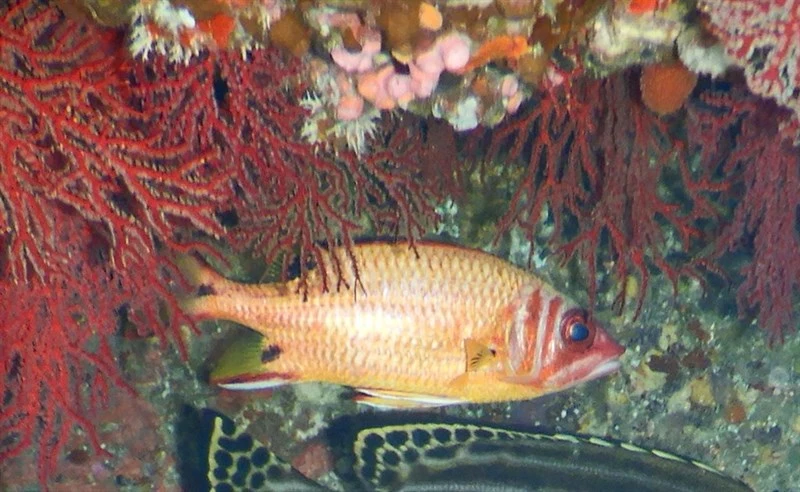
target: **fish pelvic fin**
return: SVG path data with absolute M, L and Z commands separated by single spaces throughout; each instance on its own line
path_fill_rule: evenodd
M 366 389 L 359 388 L 354 400 L 358 403 L 381 409 L 419 409 L 432 408 L 456 404 L 464 403 L 463 400 L 439 396 L 395 391 Z
M 274 454 L 263 444 L 241 429 L 237 428 L 232 419 L 207 409 L 207 418 L 211 419 L 208 458 L 208 471 L 207 476 L 211 491 L 223 490 L 240 491 L 324 491 L 328 489 L 304 476 L 289 464 Z
M 242 332 L 230 340 L 228 345 L 217 360 L 209 376 L 209 382 L 226 389 L 237 390 L 251 390 L 268 389 L 294 382 L 296 378 L 290 374 L 278 373 L 271 370 L 270 365 L 282 355 L 282 349 L 277 345 L 270 343 L 266 337 L 255 331 L 248 330 Z

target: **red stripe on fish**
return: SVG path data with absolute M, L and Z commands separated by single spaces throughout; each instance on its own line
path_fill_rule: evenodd
M 523 349 L 518 352 L 516 364 L 514 366 L 516 374 L 529 374 L 532 370 L 535 362 L 536 336 L 529 332 L 531 327 L 539 326 L 542 308 L 542 295 L 541 288 L 536 288 L 530 295 L 524 311 L 524 319 L 517 320 L 518 346 Z

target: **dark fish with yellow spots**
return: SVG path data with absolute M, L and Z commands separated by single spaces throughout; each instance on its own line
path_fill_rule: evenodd
M 349 440 L 336 433 L 328 437 L 337 439 L 340 446 L 334 446 L 337 477 L 343 491 L 548 491 L 593 492 L 604 491 L 627 492 L 751 492 L 748 486 L 700 462 L 664 451 L 646 449 L 632 444 L 587 436 L 525 432 L 499 427 L 458 423 L 410 423 L 351 429 L 343 435 L 351 436 Z M 323 491 L 332 490 L 304 476 L 249 435 L 238 430 L 229 418 L 212 413 L 211 436 L 209 441 L 207 479 L 210 491 L 229 492 L 249 490 L 290 491 Z
M 186 273 L 196 285 L 198 295 L 185 303 L 185 312 L 198 318 L 221 318 L 240 323 L 264 336 L 247 337 L 234 343 L 211 374 L 211 382 L 230 389 L 259 389 L 297 382 L 314 381 L 353 386 L 359 393 L 358 400 L 379 407 L 424 407 L 466 402 L 489 402 L 530 399 L 617 371 L 622 348 L 580 306 L 531 273 L 485 252 L 436 243 L 419 243 L 414 246 L 375 242 L 325 253 L 320 265 L 307 277 L 307 290 L 303 293 L 297 280 L 284 283 L 246 285 L 227 280 L 206 266 L 187 260 Z M 335 265 L 344 265 L 338 284 Z M 347 267 L 353 259 L 358 273 Z

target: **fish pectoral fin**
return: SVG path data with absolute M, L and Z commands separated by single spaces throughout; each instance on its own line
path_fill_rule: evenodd
M 466 401 L 459 399 L 439 396 L 406 392 L 357 388 L 358 394 L 353 398 L 356 402 L 377 408 L 390 409 L 414 409 L 433 408 L 448 405 L 463 403 Z
M 474 372 L 487 365 L 494 362 L 497 354 L 495 350 L 484 344 L 472 338 L 468 338 L 464 340 L 464 344 L 466 357 L 466 372 Z
M 248 330 L 233 338 L 218 359 L 209 377 L 209 382 L 226 389 L 241 390 L 249 390 L 268 389 L 292 382 L 296 379 L 290 374 L 279 373 L 270 369 L 270 364 L 281 356 L 282 350 L 278 345 L 271 344 L 267 338 L 257 332 Z

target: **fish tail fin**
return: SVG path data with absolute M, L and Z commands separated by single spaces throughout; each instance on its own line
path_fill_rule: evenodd
M 228 345 L 217 360 L 209 375 L 209 382 L 226 389 L 239 390 L 250 390 L 269 389 L 293 382 L 297 379 L 292 374 L 280 373 L 270 370 L 270 363 L 281 357 L 282 349 L 278 346 L 270 343 L 266 337 L 255 331 L 245 330 L 230 340 Z
M 212 410 L 205 410 L 205 417 L 209 429 L 208 464 L 207 476 L 211 490 L 255 491 L 266 490 L 323 491 L 328 489 L 304 476 L 288 463 L 278 457 L 259 441 L 241 429 L 237 428 L 233 420 Z
M 227 279 L 217 272 L 201 258 L 190 254 L 182 254 L 175 259 L 175 263 L 188 286 L 189 291 L 179 300 L 181 310 L 186 314 L 197 319 L 213 317 L 213 313 L 219 309 L 220 295 L 231 289 L 231 281 Z
M 202 290 L 204 286 L 209 289 L 213 289 L 213 286 L 228 282 L 225 278 L 214 270 L 209 265 L 199 258 L 193 255 L 187 254 L 182 254 L 176 258 L 175 263 L 185 280 L 194 288 Z

